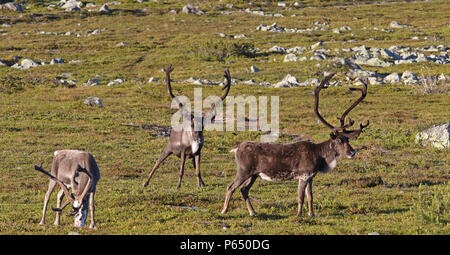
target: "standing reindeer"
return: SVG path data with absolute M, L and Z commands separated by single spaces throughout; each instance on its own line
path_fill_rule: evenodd
M 51 170 L 51 174 L 42 168 L 42 162 L 39 166 L 35 165 L 35 169 L 50 177 L 49 187 L 45 195 L 42 219 L 41 218 L 40 225 L 45 225 L 46 212 L 49 199 L 57 183 L 61 189 L 57 195 L 57 208 L 52 208 L 56 213 L 56 217 L 54 225 L 59 225 L 61 212 L 69 203 L 72 205 L 72 210 L 69 214 L 75 216 L 74 227 L 84 227 L 87 216 L 88 204 L 90 209 L 91 217 L 91 223 L 89 228 L 96 228 L 94 218 L 94 195 L 96 190 L 96 186 L 100 178 L 100 171 L 93 156 L 89 153 L 77 150 L 63 150 L 59 151 L 55 151 Z M 61 206 L 64 195 L 67 197 L 67 201 Z M 72 193 L 69 192 L 68 188 L 72 188 Z
M 184 166 L 186 158 L 192 158 L 192 162 L 196 170 L 198 187 L 206 186 L 201 178 L 200 167 L 201 150 L 204 142 L 203 131 L 206 116 L 212 120 L 215 118 L 216 112 L 215 108 L 217 104 L 225 99 L 229 92 L 231 84 L 231 78 L 229 70 L 227 69 L 224 75 L 227 81 L 223 89 L 225 91 L 218 102 L 212 104 L 210 109 L 207 113 L 202 115 L 201 118 L 196 118 L 194 114 L 190 114 L 190 130 L 181 129 L 180 131 L 171 130 L 168 143 L 159 158 L 156 162 L 147 179 L 143 184 L 145 188 L 148 184 L 155 171 L 159 166 L 169 155 L 174 154 L 181 159 L 179 179 L 177 188 L 181 187 L 182 178 L 184 173 Z M 183 104 L 176 98 L 172 92 L 170 78 L 170 73 L 174 70 L 170 64 L 166 70 L 166 82 L 169 95 L 178 102 L 179 109 L 183 111 Z M 195 127 L 202 127 L 199 131 Z
M 330 139 L 324 142 L 316 144 L 310 142 L 304 141 L 286 144 L 254 142 L 250 141 L 241 143 L 237 148 L 230 151 L 235 153 L 235 158 L 237 166 L 237 173 L 234 180 L 228 186 L 222 214 L 226 213 L 229 203 L 231 197 L 236 188 L 243 184 L 241 191 L 250 215 L 253 216 L 255 212 L 252 206 L 248 195 L 251 187 L 259 175 L 263 180 L 283 180 L 298 179 L 298 207 L 297 216 L 301 217 L 305 191 L 308 200 L 309 216 L 314 216 L 313 210 L 312 181 L 317 172 L 321 172 L 325 173 L 336 167 L 339 156 L 343 156 L 349 158 L 353 158 L 357 152 L 351 147 L 349 140 L 351 138 L 356 139 L 364 129 L 369 125 L 369 120 L 366 125 L 360 124 L 360 129 L 352 130 L 346 130 L 355 123 L 349 117 L 349 122 L 345 125 L 345 119 L 349 112 L 365 98 L 367 93 L 367 81 L 363 81 L 363 88 L 350 88 L 351 91 L 357 90 L 361 92 L 361 97 L 354 102 L 343 114 L 339 119 L 340 123 L 340 127 L 335 127 L 326 121 L 320 114 L 318 110 L 319 100 L 319 94 L 322 88 L 326 88 L 325 84 L 333 77 L 334 73 L 325 77 L 320 84 L 314 91 L 315 97 L 314 111 L 321 122 L 331 129 Z

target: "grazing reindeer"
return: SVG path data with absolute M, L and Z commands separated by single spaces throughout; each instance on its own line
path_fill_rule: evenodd
M 147 179 L 143 184 L 145 188 L 148 184 L 155 171 L 159 166 L 169 155 L 174 154 L 180 158 L 181 158 L 179 179 L 177 188 L 181 187 L 182 178 L 184 173 L 184 166 L 186 158 L 192 158 L 192 162 L 196 170 L 198 187 L 206 186 L 205 185 L 201 177 L 200 168 L 200 164 L 201 150 L 204 142 L 203 131 L 205 121 L 205 117 L 210 117 L 212 121 L 215 118 L 216 112 L 215 108 L 216 104 L 224 100 L 228 94 L 231 84 L 231 78 L 229 70 L 227 69 L 224 75 L 227 81 L 227 82 L 223 89 L 225 91 L 218 102 L 212 104 L 210 110 L 200 118 L 195 118 L 193 113 L 190 116 L 190 130 L 181 129 L 180 131 L 171 130 L 168 143 L 159 158 L 156 162 Z M 172 92 L 170 78 L 170 74 L 173 70 L 172 65 L 169 65 L 166 71 L 166 82 L 169 95 L 178 102 L 179 109 L 183 110 L 183 104 L 176 98 Z M 201 130 L 196 130 L 195 127 L 201 127 Z
M 40 224 L 44 226 L 48 201 L 57 183 L 61 188 L 57 195 L 57 208 L 52 208 L 56 213 L 56 217 L 54 225 L 59 225 L 61 212 L 69 203 L 72 205 L 72 210 L 68 215 L 75 215 L 74 227 L 84 227 L 87 216 L 88 204 L 90 209 L 91 217 L 91 221 L 90 228 L 96 228 L 94 218 L 94 196 L 96 189 L 96 185 L 100 178 L 100 171 L 93 156 L 89 153 L 77 150 L 63 150 L 59 151 L 55 151 L 51 170 L 51 174 L 42 168 L 42 163 L 38 166 L 35 165 L 35 169 L 50 177 L 49 187 L 45 195 L 43 211 L 43 215 Z M 67 201 L 61 206 L 64 195 L 67 197 Z M 72 188 L 72 193 L 69 193 L 69 188 Z
M 345 119 L 348 113 L 358 104 L 364 99 L 367 93 L 367 81 L 363 81 L 364 85 L 363 88 L 350 88 L 350 90 L 358 90 L 362 93 L 361 97 L 350 106 L 339 119 L 341 124 L 340 127 L 335 127 L 328 123 L 320 114 L 318 110 L 319 100 L 319 93 L 334 74 L 331 74 L 324 78 L 319 86 L 315 88 L 315 101 L 314 110 L 320 121 L 332 130 L 329 140 L 316 144 L 310 142 L 304 141 L 286 144 L 254 142 L 250 141 L 241 143 L 237 148 L 230 151 L 236 153 L 235 158 L 237 166 L 237 173 L 234 180 L 228 186 L 222 214 L 226 213 L 229 203 L 231 197 L 236 188 L 243 184 L 241 192 L 249 212 L 252 217 L 255 213 L 248 195 L 251 187 L 259 175 L 263 180 L 283 180 L 298 179 L 298 207 L 297 216 L 301 216 L 303 203 L 306 189 L 309 210 L 308 215 L 313 216 L 313 210 L 312 181 L 317 172 L 326 172 L 336 167 L 339 156 L 342 155 L 348 158 L 353 158 L 357 152 L 350 146 L 349 138 L 357 138 L 365 127 L 369 126 L 369 121 L 366 125 L 360 124 L 360 129 L 352 130 L 345 130 L 355 123 L 349 117 L 349 122 L 345 125 Z

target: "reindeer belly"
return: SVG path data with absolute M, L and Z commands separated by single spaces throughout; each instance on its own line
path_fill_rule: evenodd
M 272 181 L 278 181 L 291 180 L 295 178 L 296 176 L 295 172 L 291 170 L 288 170 L 284 171 L 273 171 L 267 172 L 269 171 L 260 172 L 259 175 L 263 180 Z

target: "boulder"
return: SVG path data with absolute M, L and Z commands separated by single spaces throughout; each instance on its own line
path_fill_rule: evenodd
M 432 146 L 436 148 L 442 149 L 446 149 L 450 147 L 450 122 L 440 125 L 435 125 L 428 129 L 421 132 L 417 134 L 415 138 L 415 142 L 418 143 L 422 144 L 422 146 Z
M 182 8 L 182 12 L 187 14 L 191 14 L 202 15 L 204 14 L 204 12 L 200 10 L 201 9 L 197 6 L 193 6 L 189 4 L 187 5 Z
M 84 98 L 83 103 L 90 106 L 94 106 L 99 105 L 97 106 L 103 107 L 103 105 L 101 99 L 97 97 L 89 97 L 85 99 Z
M 18 4 L 13 2 L 10 2 L 6 3 L 2 5 L 0 3 L 0 10 L 7 10 L 12 11 L 23 12 L 23 8 L 21 4 Z
M 386 76 L 383 81 L 386 83 L 399 83 L 401 79 L 400 75 L 398 73 L 394 72 L 395 73 L 392 73 Z

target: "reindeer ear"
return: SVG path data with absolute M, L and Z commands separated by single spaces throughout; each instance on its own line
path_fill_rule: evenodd
M 342 133 L 342 135 L 348 138 L 349 139 L 351 139 L 356 140 L 359 136 L 361 134 L 362 130 L 358 129 L 356 130 L 354 130 Z
M 337 138 L 338 137 L 336 133 L 332 132 L 333 133 L 330 133 L 331 140 L 332 138 L 333 140 Z

